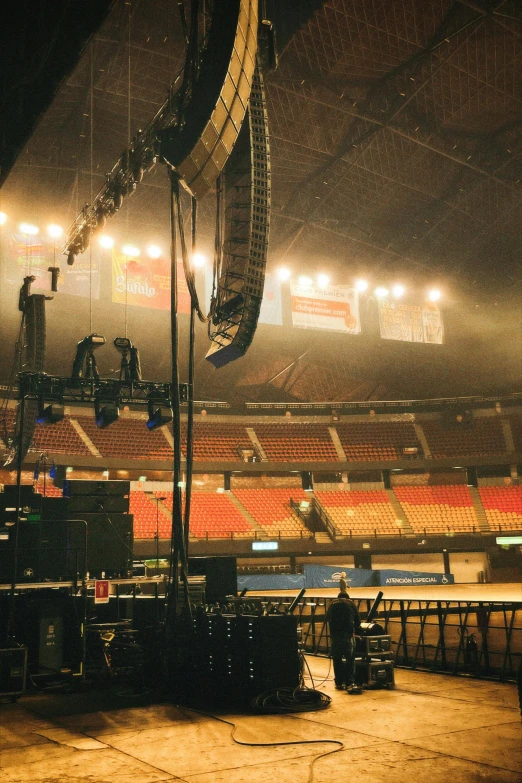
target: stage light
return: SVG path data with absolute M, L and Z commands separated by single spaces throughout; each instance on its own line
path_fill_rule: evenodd
M 312 286 L 313 282 L 312 278 L 311 278 L 307 276 L 301 276 L 298 278 L 298 282 L 300 286 L 307 287 Z
M 323 288 L 328 286 L 330 282 L 330 279 L 328 275 L 324 274 L 319 274 L 317 277 L 317 282 L 319 286 L 319 287 Z
M 107 235 L 103 235 L 99 237 L 98 241 L 101 247 L 105 249 L 111 249 L 114 245 L 114 239 L 111 237 Z
M 282 267 L 277 270 L 277 275 L 278 279 L 282 282 L 284 282 L 288 281 L 291 276 L 291 272 L 288 268 L 284 267 Z
M 49 235 L 50 236 L 54 239 L 56 239 L 62 236 L 63 234 L 63 230 L 60 226 L 55 224 L 50 224 L 52 225 L 49 225 L 47 230 Z
M 42 403 L 39 409 L 36 421 L 38 424 L 43 425 L 56 423 L 62 420 L 65 415 L 64 406 L 59 404 L 51 404 L 45 407 Z
M 356 281 L 355 286 L 357 291 L 361 293 L 364 293 L 368 288 L 368 283 L 366 280 L 360 279 Z
M 150 258 L 154 259 L 158 259 L 161 256 L 162 252 L 160 247 L 156 245 L 152 244 L 147 247 L 147 254 Z
M 173 418 L 173 412 L 168 401 L 154 396 L 148 399 L 148 413 L 149 417 L 146 423 L 147 428 L 152 431 L 169 423 Z
M 387 296 L 388 296 L 389 291 L 385 287 L 379 286 L 374 291 L 375 296 L 379 298 L 383 298 Z
M 58 471 L 56 463 L 55 463 L 53 459 L 51 466 L 49 470 L 49 477 L 54 480 L 57 476 Z
M 405 288 L 402 284 L 397 284 L 392 287 L 392 293 L 395 298 L 401 298 L 405 293 Z
M 129 244 L 127 244 L 122 247 L 122 251 L 125 256 L 132 257 L 137 257 L 140 255 L 140 251 L 136 246 Z
M 192 266 L 196 268 L 202 268 L 206 266 L 207 260 L 206 256 L 201 253 L 194 253 L 191 258 Z
M 7 221 L 7 217 L 8 217 L 6 213 L 2 211 L 0 211 L 0 226 L 5 224 Z
M 429 291 L 428 295 L 428 299 L 433 302 L 435 302 L 439 301 L 442 295 L 439 289 L 433 289 Z
M 22 234 L 27 235 L 36 236 L 39 232 L 39 228 L 31 224 L 23 222 L 19 225 L 19 229 Z
M 102 402 L 96 399 L 95 404 L 95 410 L 96 426 L 101 429 L 107 428 L 109 426 L 119 418 L 119 406 L 114 402 Z

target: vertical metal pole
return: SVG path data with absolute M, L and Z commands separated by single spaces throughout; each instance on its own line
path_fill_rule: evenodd
M 23 457 L 23 437 L 25 418 L 25 390 L 22 386 L 20 400 L 20 412 L 19 435 L 17 450 L 17 498 L 16 521 L 13 560 L 13 567 L 10 597 L 9 613 L 6 634 L 6 642 L 10 639 L 14 639 L 15 635 L 15 598 L 18 567 L 19 532 L 21 521 L 22 477 Z

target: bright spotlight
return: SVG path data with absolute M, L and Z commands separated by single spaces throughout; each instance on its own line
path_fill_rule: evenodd
M 114 245 L 114 239 L 111 237 L 107 235 L 101 235 L 98 240 L 101 247 L 105 249 L 111 249 Z
M 197 252 L 192 255 L 192 263 L 193 267 L 198 268 L 202 268 L 206 266 L 207 260 L 206 256 L 201 253 Z
M 282 267 L 277 270 L 277 275 L 278 279 L 282 282 L 285 282 L 289 280 L 291 276 L 291 272 L 288 268 L 284 267 Z
M 56 239 L 62 236 L 63 234 L 63 230 L 61 226 L 54 224 L 50 224 L 52 225 L 49 225 L 47 230 L 50 237 L 54 239 Z
M 39 232 L 39 228 L 31 224 L 23 222 L 19 225 L 19 229 L 22 234 L 36 236 Z
M 360 279 L 356 281 L 355 286 L 357 290 L 361 293 L 364 293 L 368 288 L 368 283 L 366 280 Z
M 147 247 L 147 254 L 150 258 L 154 259 L 158 259 L 161 256 L 162 252 L 160 247 L 156 245 L 152 244 Z
M 383 298 L 387 296 L 388 296 L 389 291 L 385 287 L 379 286 L 374 291 L 375 296 L 379 298 Z
M 405 293 L 405 288 L 403 285 L 399 284 L 395 284 L 392 288 L 392 293 L 395 298 L 401 298 Z
M 6 213 L 2 211 L 0 211 L 0 226 L 5 224 L 7 220 L 7 216 L 8 217 Z
M 303 287 L 311 286 L 313 283 L 313 279 L 307 276 L 301 276 L 298 278 L 298 282 L 300 286 L 305 286 Z
M 442 295 L 440 290 L 436 289 L 431 289 L 428 294 L 428 298 L 430 301 L 435 302 L 439 301 Z
M 324 274 L 320 274 L 317 276 L 317 280 L 319 287 L 325 287 L 329 285 L 330 281 L 330 279 L 328 275 Z
M 136 246 L 129 244 L 127 244 L 122 247 L 122 251 L 125 256 L 132 257 L 137 257 L 140 255 L 140 251 Z

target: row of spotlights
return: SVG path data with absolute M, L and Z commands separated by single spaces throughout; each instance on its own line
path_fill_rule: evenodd
M 394 298 L 399 299 L 405 295 L 407 289 L 401 284 L 394 284 L 391 289 L 391 293 Z M 292 275 L 291 271 L 285 267 L 281 267 L 277 273 L 278 279 L 282 282 L 288 281 Z M 390 295 L 390 291 L 383 286 L 377 286 L 372 293 L 378 298 L 384 298 Z M 369 287 L 368 281 L 362 279 L 355 280 L 355 287 L 358 292 L 363 293 L 367 291 Z M 325 274 L 322 273 L 317 275 L 316 282 L 321 287 L 325 287 L 329 285 L 331 279 Z M 441 299 L 442 293 L 437 289 L 431 289 L 426 297 L 431 301 L 435 302 Z M 313 285 L 313 278 L 306 276 L 298 276 L 298 284 L 304 287 Z
M 29 223 L 20 223 L 19 229 L 22 234 L 35 236 L 39 234 L 39 228 Z M 138 257 L 141 253 L 140 249 L 131 244 L 127 244 L 122 247 L 122 252 L 125 256 L 133 258 Z M 192 257 L 192 263 L 194 267 L 201 268 L 205 266 L 207 261 L 206 257 L 200 253 L 195 253 Z M 163 254 L 160 247 L 152 244 L 148 246 L 146 251 L 148 256 L 153 259 L 157 259 Z M 47 229 L 48 233 L 52 238 L 57 239 L 63 235 L 63 229 L 55 224 L 50 224 Z M 103 234 L 99 239 L 99 244 L 105 249 L 112 249 L 114 245 L 114 238 Z M 397 299 L 403 297 L 406 292 L 405 286 L 396 283 L 391 290 L 392 296 Z M 281 267 L 276 274 L 281 282 L 289 281 L 292 273 L 287 267 Z M 355 289 L 363 294 L 370 286 L 366 280 L 360 279 L 355 281 Z M 390 294 L 389 290 L 381 285 L 374 289 L 374 295 L 378 298 L 385 298 Z M 318 286 L 323 287 L 329 286 L 330 280 L 328 275 L 321 273 L 316 278 Z M 438 289 L 431 289 L 428 294 L 428 300 L 435 302 L 439 301 L 442 295 Z M 298 283 L 302 286 L 309 286 L 313 285 L 313 279 L 307 276 L 299 276 Z M 0 212 L 0 225 L 4 225 L 7 220 L 6 212 Z

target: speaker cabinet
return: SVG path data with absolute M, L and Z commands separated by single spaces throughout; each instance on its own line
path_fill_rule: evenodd
M 82 519 L 87 525 L 87 550 L 85 558 L 85 526 L 79 522 L 70 522 L 70 528 L 69 539 L 71 548 L 77 550 L 80 554 L 80 562 L 86 561 L 86 569 L 92 577 L 99 577 L 103 573 L 108 577 L 125 576 L 132 569 L 133 527 L 133 515 L 113 513 L 111 514 L 83 514 Z
M 189 559 L 189 575 L 194 576 L 206 576 L 205 599 L 207 603 L 214 603 L 217 601 L 222 601 L 227 595 L 237 595 L 237 562 L 235 557 L 195 557 Z

